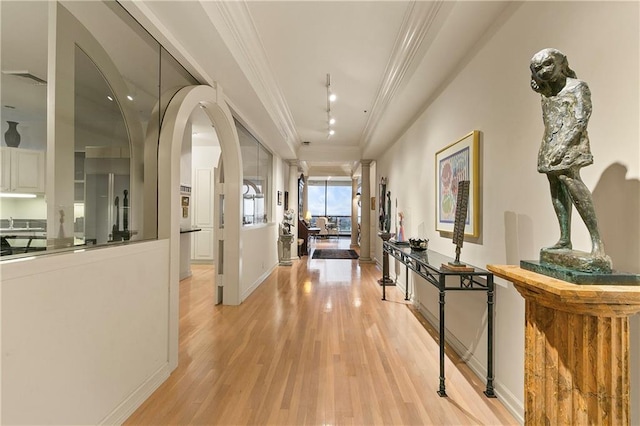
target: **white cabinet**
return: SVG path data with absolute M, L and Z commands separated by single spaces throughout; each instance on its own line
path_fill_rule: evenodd
M 10 148 L 0 148 L 0 159 L 2 168 L 1 171 L 1 175 L 0 192 L 7 192 L 11 191 L 11 153 Z
M 45 151 L 39 151 L 16 148 L 2 147 L 0 150 L 2 168 L 1 177 L 1 191 L 6 192 L 29 193 L 45 193 Z
M 192 226 L 202 230 L 192 234 L 192 260 L 197 261 L 206 261 L 213 260 L 213 198 L 214 168 L 194 168 L 192 179 L 193 184 L 192 201 L 193 216 L 192 217 Z

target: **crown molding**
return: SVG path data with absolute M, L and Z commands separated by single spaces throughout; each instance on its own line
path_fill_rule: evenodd
M 300 143 L 293 117 L 273 72 L 260 37 L 247 5 L 246 1 L 218 1 L 214 2 L 201 0 L 200 2 L 209 19 L 218 31 L 224 42 L 255 91 L 289 148 L 294 152 Z
M 389 59 L 383 77 L 361 137 L 360 146 L 364 149 L 370 142 L 378 124 L 381 120 L 391 102 L 405 78 L 411 77 L 407 74 L 416 59 L 421 46 L 445 0 L 440 0 L 432 2 L 415 1 L 408 6 Z

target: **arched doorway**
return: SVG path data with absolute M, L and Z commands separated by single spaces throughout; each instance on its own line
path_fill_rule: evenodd
M 195 108 L 202 107 L 216 129 L 221 149 L 221 160 L 224 165 L 224 183 L 216 193 L 216 209 L 220 217 L 216 222 L 214 230 L 215 246 L 218 251 L 216 256 L 217 280 L 216 286 L 222 289 L 222 304 L 235 305 L 240 303 L 240 283 L 241 279 L 240 256 L 240 232 L 242 172 L 242 163 L 237 132 L 231 112 L 224 100 L 221 89 L 203 85 L 186 87 L 177 92 L 168 105 L 160 131 L 158 159 L 158 239 L 170 239 L 169 292 L 169 316 L 170 320 L 169 341 L 169 357 L 171 370 L 177 366 L 178 338 L 178 321 L 180 241 L 180 166 L 181 148 L 186 127 L 192 112 Z

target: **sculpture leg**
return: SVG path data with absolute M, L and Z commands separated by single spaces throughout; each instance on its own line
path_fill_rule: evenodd
M 589 232 L 592 243 L 592 255 L 597 256 L 604 256 L 604 249 L 598 228 L 597 219 L 591 193 L 581 179 L 578 170 L 572 170 L 572 171 L 566 175 L 560 176 L 560 179 L 567 189 L 576 208 L 580 216 L 584 222 Z
M 572 204 L 571 198 L 560 179 L 557 175 L 548 174 L 547 176 L 550 184 L 550 189 L 553 206 L 559 223 L 561 233 L 559 241 L 553 246 L 547 248 L 549 249 L 571 249 L 572 247 L 570 236 L 570 231 Z

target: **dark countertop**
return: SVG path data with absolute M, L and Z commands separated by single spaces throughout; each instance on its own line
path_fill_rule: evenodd
M 180 231 L 181 234 L 195 232 L 201 231 L 201 228 L 181 228 Z
M 11 234 L 19 233 L 40 232 L 44 232 L 45 228 L 40 227 L 26 228 L 20 228 L 16 227 L 14 228 L 0 228 L 0 233 L 2 234 L 13 233 Z

